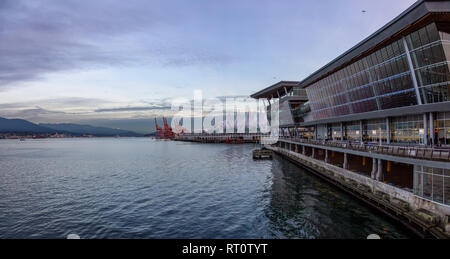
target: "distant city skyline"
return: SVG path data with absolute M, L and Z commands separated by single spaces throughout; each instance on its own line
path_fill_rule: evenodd
M 25 119 L 37 123 L 86 123 L 96 126 L 107 126 L 133 130 L 144 128 L 147 121 L 156 116 L 170 115 L 170 99 L 180 97 L 192 98 L 195 89 L 201 89 L 205 97 L 248 95 L 280 80 L 301 80 L 350 48 L 391 20 L 415 2 L 410 0 L 387 1 L 292 1 L 251 0 L 245 1 L 230 0 L 224 1 L 146 1 L 142 0 L 122 1 L 60 1 L 40 0 L 34 1 L 2 0 L 0 4 L 0 117 Z M 127 123 L 135 126 L 127 128 Z

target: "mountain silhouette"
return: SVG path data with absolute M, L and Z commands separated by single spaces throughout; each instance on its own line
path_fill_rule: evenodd
M 88 125 L 68 124 L 37 124 L 21 119 L 8 119 L 0 117 L 0 133 L 7 133 L 30 134 L 52 134 L 59 133 L 70 134 L 76 136 L 88 134 L 95 136 L 104 137 L 110 136 L 133 137 L 143 136 L 144 135 L 132 131 L 108 128 L 104 127 L 96 127 Z
M 52 129 L 61 132 L 63 131 L 78 134 L 90 134 L 96 136 L 115 136 L 130 137 L 141 136 L 144 134 L 139 134 L 135 132 L 126 130 L 115 129 L 103 127 L 96 127 L 89 125 L 84 125 L 64 123 L 62 124 L 39 124 L 39 126 Z

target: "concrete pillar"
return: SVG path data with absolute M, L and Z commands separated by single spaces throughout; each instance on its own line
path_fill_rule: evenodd
M 372 168 L 371 177 L 372 179 L 376 179 L 377 167 L 377 159 L 375 158 L 373 158 L 373 163 L 372 161 L 373 166 Z
M 424 126 L 424 136 L 423 134 L 424 139 L 424 143 L 427 147 L 428 143 L 429 136 L 428 127 L 428 118 L 427 113 L 425 113 L 423 114 Z
M 391 142 L 391 136 L 390 121 L 389 117 L 387 117 L 386 120 L 386 128 L 387 140 L 387 144 L 390 144 Z
M 305 155 L 306 155 L 306 150 L 305 146 L 302 146 L 302 154 Z
M 436 141 L 435 139 L 435 135 L 434 130 L 435 132 L 434 125 L 434 114 L 431 112 L 429 115 L 429 121 L 430 135 L 431 145 L 435 145 Z
M 295 152 L 298 153 L 298 146 L 299 145 L 295 144 Z
M 317 140 L 318 130 L 317 129 L 317 125 L 315 125 L 314 128 L 314 140 Z
M 364 121 L 360 120 L 360 140 L 362 144 L 363 142 L 363 122 Z
M 344 153 L 344 162 L 343 167 L 344 169 L 348 169 L 348 162 L 347 153 Z
M 314 158 L 315 156 L 315 148 L 312 148 L 312 156 L 310 157 Z
M 328 163 L 328 150 L 325 149 L 325 160 L 324 158 L 325 163 Z
M 345 140 L 344 139 L 344 127 L 342 122 L 340 123 L 341 135 L 341 141 Z
M 382 161 L 381 159 L 378 159 L 378 166 L 376 178 L 377 181 L 382 181 L 383 179 L 382 180 L 383 176 L 383 172 Z

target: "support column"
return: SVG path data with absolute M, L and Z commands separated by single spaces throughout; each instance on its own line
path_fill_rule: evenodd
M 299 145 L 295 144 L 295 152 L 298 153 L 298 146 Z
M 372 179 L 376 179 L 377 167 L 377 162 L 378 162 L 376 158 L 373 158 L 373 163 L 372 161 L 373 166 L 372 168 L 371 177 Z
M 360 140 L 362 144 L 364 140 L 363 139 L 363 122 L 364 121 L 360 120 Z
M 312 156 L 310 157 L 314 158 L 315 156 L 315 148 L 312 148 Z
M 344 127 L 342 122 L 340 123 L 341 135 L 341 141 L 344 141 Z
M 324 158 L 325 163 L 328 163 L 328 151 L 329 150 L 325 149 L 325 160 Z
M 387 117 L 386 120 L 386 128 L 387 140 L 387 144 L 390 144 L 391 142 L 391 136 L 390 121 L 389 117 Z
M 302 154 L 305 155 L 306 155 L 306 150 L 305 146 L 302 146 Z
M 344 153 L 344 160 L 343 167 L 344 169 L 348 169 L 348 162 L 347 153 Z
M 434 114 L 431 112 L 429 115 L 429 121 L 430 135 L 431 145 L 434 146 L 436 142 L 435 137 L 435 135 L 434 130 L 435 132 L 434 125 Z
M 315 125 L 314 128 L 314 140 L 317 140 L 318 131 L 317 133 L 318 129 L 317 131 L 318 126 L 317 128 L 318 125 Z
M 376 178 L 377 181 L 382 181 L 383 179 L 382 180 L 383 176 L 383 172 L 382 161 L 381 159 L 378 159 L 378 166 Z
M 417 103 L 422 106 L 422 102 L 419 89 L 417 80 L 416 75 L 414 69 L 413 63 L 411 57 L 407 43 L 405 38 L 402 38 L 403 42 L 409 66 L 412 79 L 416 94 L 417 98 Z
M 425 146 L 427 146 L 429 141 L 427 140 L 429 140 L 428 123 L 428 118 L 427 113 L 425 113 L 423 114 L 424 126 L 424 134 L 423 132 L 424 138 L 424 142 Z

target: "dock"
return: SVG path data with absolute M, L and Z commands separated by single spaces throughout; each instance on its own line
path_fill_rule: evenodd
M 255 143 L 259 143 L 262 137 L 267 136 L 266 134 L 254 133 L 245 133 L 223 134 L 205 134 L 207 133 L 200 134 L 196 134 L 190 133 L 192 134 L 184 134 L 176 136 L 173 140 L 178 141 L 192 142 L 203 143 L 213 143 L 220 144 L 218 143 L 229 144 L 236 144 Z
M 273 157 L 273 151 L 268 149 L 262 148 L 264 149 L 259 149 L 253 150 L 252 155 L 253 155 L 253 159 L 272 159 Z

